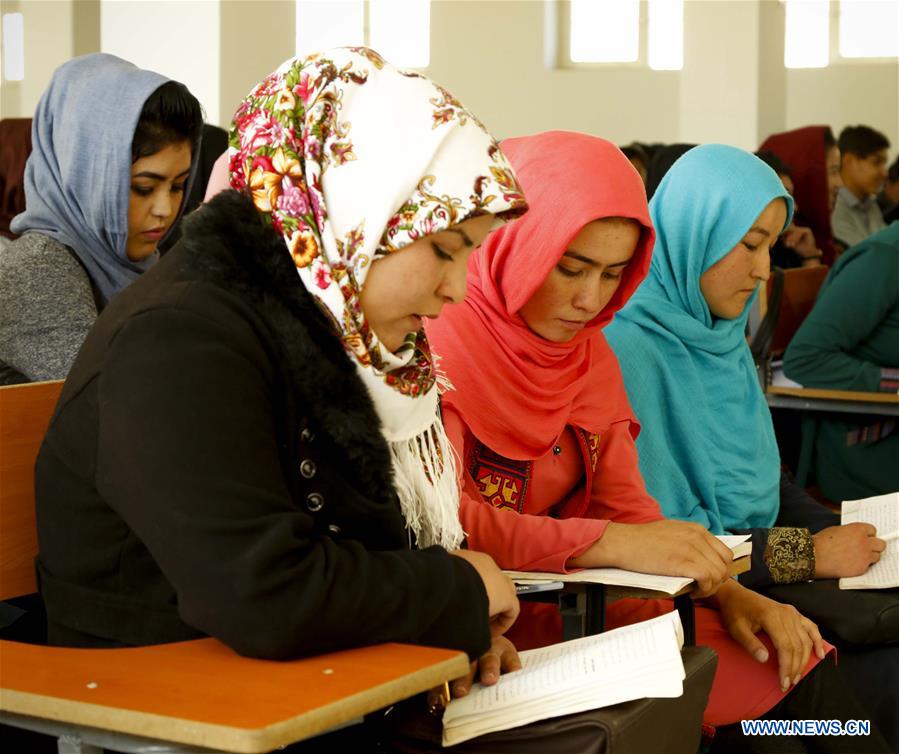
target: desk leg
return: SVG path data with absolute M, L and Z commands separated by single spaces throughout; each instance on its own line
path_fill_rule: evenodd
M 79 735 L 63 735 L 58 738 L 57 745 L 57 754 L 104 754 L 104 750 L 97 746 L 84 742 Z
M 603 632 L 605 628 L 606 594 L 605 586 L 601 584 L 595 585 L 591 584 L 586 587 L 586 613 L 585 628 L 587 636 L 598 634 Z
M 586 624 L 586 616 L 587 594 L 583 587 L 569 591 L 564 591 L 559 594 L 559 610 L 562 618 L 563 630 L 563 642 L 585 636 Z
M 674 598 L 675 607 L 679 613 L 684 632 L 684 647 L 691 647 L 696 645 L 695 616 L 694 604 L 689 594 L 684 594 Z

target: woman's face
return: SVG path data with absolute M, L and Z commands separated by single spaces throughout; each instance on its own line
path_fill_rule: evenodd
M 633 256 L 640 237 L 640 225 L 635 221 L 622 218 L 608 218 L 591 222 L 582 228 L 540 287 L 522 308 L 519 313 L 531 330 L 544 339 L 560 343 L 569 341 L 600 313 L 612 297 L 620 284 L 625 267 Z
M 126 252 L 129 259 L 133 261 L 143 260 L 155 252 L 158 243 L 172 225 L 180 209 L 191 165 L 191 144 L 187 140 L 171 144 L 150 156 L 139 158 L 132 164 L 128 219 L 128 233 Z
M 841 161 L 839 148 L 835 145 L 829 148 L 826 153 L 826 167 L 829 209 L 832 211 L 835 205 L 837 196 L 839 189 L 843 184 L 841 176 Z
M 740 241 L 730 252 L 705 271 L 700 278 L 700 289 L 713 316 L 725 319 L 733 319 L 740 316 L 759 282 L 768 280 L 770 272 L 770 250 L 782 231 L 786 218 L 786 203 L 779 198 L 770 202 Z
M 460 303 L 465 298 L 467 263 L 471 252 L 480 245 L 491 229 L 494 215 L 484 215 L 469 219 L 441 232 L 421 238 L 403 249 L 376 260 L 372 265 L 365 280 L 360 299 L 361 306 L 369 325 L 386 348 L 394 352 L 402 345 L 407 335 L 421 329 L 425 318 L 437 318 L 445 303 Z

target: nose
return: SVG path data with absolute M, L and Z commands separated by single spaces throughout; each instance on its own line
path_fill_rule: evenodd
M 450 264 L 436 293 L 447 303 L 453 304 L 460 303 L 464 300 L 467 290 L 467 284 L 466 275 L 467 269 L 465 264 Z
M 770 276 L 771 261 L 770 256 L 770 245 L 767 253 L 757 254 L 754 266 L 753 265 L 752 275 L 755 279 L 766 283 Z
M 162 220 L 168 219 L 173 213 L 173 209 L 174 201 L 169 191 L 163 190 L 159 190 L 154 193 L 153 199 L 151 207 L 151 212 L 153 216 Z
M 614 292 L 614 286 L 604 286 L 600 275 L 594 280 L 588 279 L 577 289 L 572 304 L 574 308 L 587 314 L 589 319 L 595 317 L 606 305 Z

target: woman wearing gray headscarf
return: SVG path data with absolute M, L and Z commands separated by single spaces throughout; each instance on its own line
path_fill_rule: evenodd
M 33 149 L 25 171 L 26 209 L 12 221 L 11 230 L 21 236 L 0 254 L 0 385 L 64 378 L 96 316 L 114 296 L 157 261 L 157 246 L 178 218 L 195 169 L 198 140 L 203 123 L 200 104 L 184 85 L 107 54 L 91 54 L 69 61 L 57 69 L 35 112 L 32 130 Z

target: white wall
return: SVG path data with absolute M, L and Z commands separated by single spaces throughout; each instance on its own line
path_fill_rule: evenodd
M 139 67 L 153 70 L 184 83 L 198 99 L 212 121 L 218 120 L 220 108 L 219 75 L 220 63 L 220 14 L 218 0 L 166 0 L 150 2 L 143 0 L 102 0 L 100 10 L 100 50 L 129 60 Z
M 632 141 L 726 141 L 752 149 L 772 132 L 814 123 L 829 123 L 837 133 L 846 124 L 863 122 L 885 132 L 895 146 L 899 144 L 899 61 L 842 61 L 820 70 L 784 70 L 783 65 L 783 5 L 775 0 L 686 0 L 684 71 L 652 71 L 641 65 L 556 69 L 544 66 L 545 4 L 536 0 L 434 0 L 431 13 L 431 64 L 427 73 L 455 93 L 500 137 L 556 128 L 588 131 L 621 143 Z M 8 117 L 30 115 L 54 68 L 73 55 L 100 48 L 184 81 L 201 100 L 211 122 L 226 126 L 235 107 L 253 84 L 293 53 L 295 22 L 291 0 L 1 0 L 2 12 L 23 11 L 26 31 L 26 81 L 0 85 L 2 114 Z

